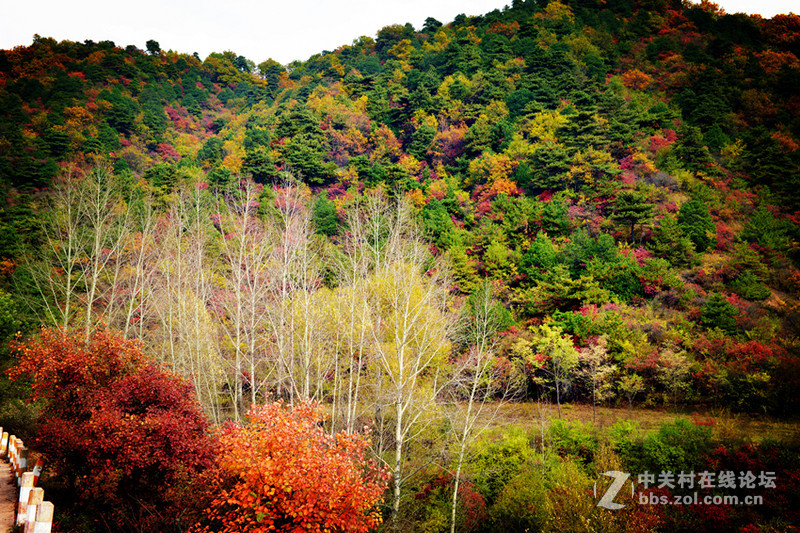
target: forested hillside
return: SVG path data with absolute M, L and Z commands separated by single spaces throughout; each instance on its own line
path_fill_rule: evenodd
M 59 348 L 20 349 L 40 327 L 69 329 L 88 349 L 98 328 L 121 344 L 136 338 L 152 360 L 113 366 L 145 382 L 149 364 L 162 364 L 188 381 L 211 424 L 243 420 L 250 407 L 277 399 L 321 401 L 330 431 L 354 434 L 370 423 L 373 455 L 386 469 L 369 482 L 391 477 L 384 516 L 402 531 L 506 527 L 517 504 L 509 486 L 558 515 L 552 493 L 529 493 L 513 479 L 522 464 L 540 459 L 517 435 L 475 445 L 480 421 L 505 400 L 548 402 L 558 417 L 566 404 L 695 409 L 793 417 L 800 403 L 800 17 L 726 14 L 714 5 L 661 1 L 526 0 L 484 15 L 393 26 L 291 65 L 254 61 L 226 50 L 201 59 L 147 43 L 146 51 L 109 42 L 60 42 L 36 35 L 31 45 L 0 52 L 0 329 L 5 346 L 19 330 L 15 355 L 35 353 L 63 387 L 85 387 L 57 363 Z M 54 407 L 70 397 L 37 389 L 42 371 L 27 362 L 4 389 L 5 417 L 55 439 L 59 424 L 75 416 Z M 608 445 L 578 443 L 565 425 L 549 437 L 579 457 L 541 482 L 548 487 L 617 467 L 605 454 L 634 453 L 626 468 L 677 466 L 632 450 L 622 428 Z M 101 370 L 110 349 L 91 349 L 104 354 L 80 363 L 105 377 L 90 379 L 111 414 L 124 418 L 127 389 Z M 493 481 L 478 474 L 494 445 L 502 456 L 518 454 L 521 462 Z M 645 516 L 637 509 L 637 522 L 704 529 L 714 516 Z M 782 526 L 784 507 L 766 507 L 758 519 L 732 512 L 729 523 Z M 50 404 L 24 409 L 14 399 L 26 394 L 27 378 Z M 703 428 L 678 425 L 658 438 L 703 439 Z M 538 514 L 519 527 L 572 530 Z M 461 502 L 451 518 L 447 499 L 453 479 Z M 428 463 L 442 464 L 452 477 L 432 475 Z M 604 531 L 633 531 L 615 518 Z M 713 460 L 722 466 L 730 459 L 723 445 Z M 382 520 L 364 513 L 365 532 Z M 225 510 L 208 516 L 225 523 Z M 542 428 L 540 465 L 546 463 Z

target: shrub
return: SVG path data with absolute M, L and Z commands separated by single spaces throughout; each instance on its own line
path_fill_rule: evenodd
M 593 460 L 598 447 L 598 436 L 593 432 L 590 424 L 582 424 L 578 422 L 570 422 L 559 419 L 552 421 L 548 431 L 548 435 L 551 440 L 552 445 L 559 455 L 566 456 L 578 459 L 586 463 L 591 463 Z
M 429 532 L 449 531 L 452 508 L 452 496 L 454 485 L 454 477 L 449 472 L 435 476 L 428 474 L 423 476 L 418 490 L 414 495 L 413 503 L 408 506 L 406 516 L 416 522 L 412 524 L 405 522 L 402 528 L 405 531 L 420 531 Z M 474 490 L 474 484 L 468 480 L 462 479 L 459 486 L 458 504 L 456 518 L 456 530 L 465 533 L 484 530 L 487 517 L 486 502 L 482 495 Z
M 547 505 L 545 479 L 541 470 L 525 469 L 509 481 L 503 488 L 490 512 L 491 531 L 502 533 L 509 531 L 541 531 L 544 527 L 549 516 Z
M 389 476 L 368 457 L 369 440 L 361 433 L 329 435 L 318 425 L 322 418 L 320 405 L 304 401 L 287 410 L 280 402 L 254 407 L 247 415 L 247 425 L 230 424 L 223 429 L 219 437 L 221 454 L 217 458 L 217 468 L 208 485 L 209 502 L 203 523 L 192 529 L 197 532 L 261 532 L 278 530 L 290 532 L 311 531 L 342 531 L 365 532 L 381 523 L 382 517 L 376 507 L 383 495 Z
M 531 469 L 525 470 L 507 484 L 490 511 L 491 530 L 499 532 L 520 531 L 562 532 L 567 531 L 622 531 L 628 519 L 625 513 L 611 513 L 597 506 L 593 494 L 593 485 L 595 480 L 589 478 L 579 465 L 572 461 L 566 460 L 555 464 L 550 469 Z
M 501 435 L 484 438 L 476 443 L 472 451 L 472 455 L 467 468 L 471 472 L 475 487 L 485 498 L 489 504 L 493 502 L 507 484 L 534 461 L 534 450 L 530 447 L 528 438 L 524 431 L 518 428 L 510 428 Z
M 712 436 L 711 428 L 704 426 L 698 426 L 685 419 L 678 419 L 673 423 L 664 423 L 657 432 L 649 435 L 637 445 L 632 447 L 629 461 L 632 472 L 639 473 L 648 471 L 652 473 L 666 471 L 678 472 L 682 470 L 688 471 L 697 468 L 703 467 L 703 453 L 711 446 Z
M 633 456 L 638 445 L 640 437 L 638 424 L 630 421 L 621 419 L 616 422 L 608 429 L 607 436 L 612 447 L 618 456 L 624 461 L 626 461 Z

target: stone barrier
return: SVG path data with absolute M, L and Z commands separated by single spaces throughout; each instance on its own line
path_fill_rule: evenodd
M 23 533 L 51 533 L 54 508 L 52 503 L 44 500 L 44 489 L 36 487 L 44 464 L 41 458 L 37 459 L 31 471 L 29 457 L 29 451 L 22 440 L 0 428 L 0 456 L 4 457 L 9 463 L 17 485 L 19 489 L 19 495 L 16 506 L 16 524 Z

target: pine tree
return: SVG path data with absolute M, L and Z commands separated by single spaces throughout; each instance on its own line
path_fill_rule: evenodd
M 312 214 L 312 223 L 317 234 L 331 236 L 337 233 L 338 229 L 339 221 L 335 204 L 328 199 L 327 194 L 323 193 L 318 198 L 314 206 Z
M 713 162 L 710 154 L 703 142 L 702 135 L 698 127 L 684 126 L 678 131 L 680 138 L 674 150 L 675 154 L 685 168 L 695 172 L 708 169 Z
M 685 235 L 692 241 L 697 251 L 702 253 L 707 249 L 715 245 L 716 237 L 716 226 L 705 204 L 700 199 L 692 199 L 682 205 L 677 218 L 678 224 Z
M 729 333 L 733 333 L 737 325 L 737 316 L 739 311 L 736 307 L 729 303 L 725 297 L 718 293 L 713 293 L 701 309 L 701 321 L 704 326 L 708 328 L 718 328 Z
M 675 215 L 670 214 L 665 216 L 660 220 L 658 225 L 652 228 L 652 240 L 648 247 L 657 257 L 666 258 L 672 264 L 678 266 L 689 266 L 694 263 L 696 256 L 694 245 L 690 238 L 686 236 L 681 228 Z
M 645 224 L 650 218 L 653 208 L 649 202 L 645 194 L 637 191 L 623 191 L 616 199 L 611 217 L 613 219 L 630 225 L 630 242 L 635 244 L 635 226 Z

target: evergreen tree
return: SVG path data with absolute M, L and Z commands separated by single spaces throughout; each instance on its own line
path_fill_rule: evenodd
M 690 238 L 686 236 L 681 228 L 675 215 L 668 214 L 659 221 L 659 224 L 652 228 L 652 239 L 648 246 L 655 256 L 667 259 L 672 265 L 679 266 L 690 266 L 695 262 L 696 256 L 694 245 Z
M 565 188 L 567 184 L 567 174 L 570 169 L 571 159 L 568 152 L 558 143 L 547 142 L 533 151 L 529 165 L 531 172 L 530 181 L 527 188 L 533 192 L 551 189 L 560 190 Z
M 737 325 L 737 316 L 739 311 L 736 307 L 729 303 L 725 297 L 718 293 L 713 293 L 708 299 L 701 309 L 701 323 L 707 328 L 718 328 L 728 333 L 733 333 Z
M 635 244 L 635 226 L 644 224 L 650 219 L 653 207 L 644 193 L 636 191 L 623 191 L 617 197 L 614 203 L 611 218 L 630 225 L 630 242 Z
M 682 205 L 677 218 L 678 224 L 683 233 L 691 240 L 697 251 L 702 253 L 711 247 L 715 246 L 716 236 L 715 238 L 716 226 L 705 204 L 700 199 L 692 199 Z
M 323 192 L 317 199 L 314 205 L 312 213 L 312 223 L 317 234 L 329 236 L 335 235 L 338 230 L 339 220 L 335 204 L 329 200 L 327 194 Z
M 425 160 L 427 156 L 427 152 L 430 147 L 436 133 L 435 129 L 426 124 L 422 124 L 411 136 L 411 143 L 407 149 L 408 153 L 421 160 Z
M 713 162 L 713 160 L 707 148 L 703 143 L 703 138 L 699 128 L 685 125 L 678 131 L 679 139 L 674 149 L 674 154 L 681 163 L 683 167 L 694 172 L 703 171 L 708 171 Z
M 532 281 L 538 281 L 546 271 L 554 267 L 558 262 L 558 253 L 551 240 L 545 232 L 539 232 L 528 250 L 523 257 L 521 263 L 521 271 Z

